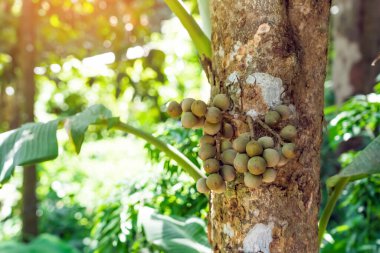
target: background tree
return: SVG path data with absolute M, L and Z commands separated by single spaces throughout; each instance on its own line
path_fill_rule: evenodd
M 14 59 L 16 63 L 15 72 L 16 79 L 15 96 L 15 102 L 13 105 L 13 111 L 12 128 L 26 122 L 34 121 L 35 84 L 34 75 L 34 71 L 36 54 L 35 31 L 36 26 L 35 22 L 36 18 L 36 7 L 32 0 L 25 0 L 22 5 L 18 34 L 18 42 L 17 53 L 18 53 Z M 36 188 L 37 182 L 37 175 L 35 166 L 24 167 L 23 174 L 23 185 L 22 192 L 23 198 L 22 217 L 23 223 L 22 236 L 24 240 L 28 240 L 32 237 L 38 235 L 37 206 Z
M 352 95 L 371 93 L 376 83 L 376 78 L 380 70 L 380 65 L 369 67 L 380 51 L 380 36 L 378 24 L 380 20 L 378 13 L 380 9 L 380 0 L 374 0 L 372 1 L 336 0 L 332 9 L 333 16 L 332 20 L 333 32 L 333 45 L 335 56 L 333 67 L 333 80 L 336 102 L 340 104 Z

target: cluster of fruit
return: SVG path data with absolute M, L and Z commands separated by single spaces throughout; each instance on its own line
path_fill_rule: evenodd
M 248 188 L 253 188 L 257 187 L 263 183 L 271 183 L 275 180 L 277 171 L 274 169 L 285 165 L 288 160 L 296 157 L 296 146 L 292 142 L 297 134 L 296 128 L 292 125 L 287 125 L 281 129 L 279 134 L 273 131 L 271 127 L 275 127 L 282 120 L 286 120 L 290 117 L 292 113 L 289 107 L 285 105 L 281 105 L 277 106 L 265 114 L 264 122 L 257 118 L 261 125 L 272 133 L 278 140 L 277 144 L 271 136 L 264 136 L 255 140 L 250 132 L 242 133 L 234 139 L 235 135 L 234 127 L 231 121 L 227 122 L 226 118 L 230 104 L 229 98 L 224 94 L 219 94 L 214 97 L 211 106 L 208 107 L 204 101 L 188 98 L 184 99 L 180 104 L 174 101 L 168 104 L 167 112 L 171 117 L 176 118 L 180 116 L 183 127 L 188 128 L 198 128 L 203 127 L 204 135 L 200 140 L 199 156 L 203 163 L 203 167 L 208 176 L 204 178 L 199 179 L 196 185 L 198 191 L 205 194 L 211 190 L 216 193 L 223 193 L 226 189 L 226 182 L 230 182 L 236 179 L 236 173 L 240 173 L 244 174 L 244 183 Z

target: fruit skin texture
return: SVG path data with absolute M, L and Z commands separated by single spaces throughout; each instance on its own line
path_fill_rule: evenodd
M 201 146 L 198 153 L 201 160 L 206 160 L 210 158 L 213 158 L 216 154 L 216 147 L 209 144 L 205 144 Z
M 255 157 L 250 158 L 248 162 L 248 168 L 249 172 L 253 174 L 254 175 L 260 175 L 264 173 L 267 165 L 265 159 L 259 156 L 255 156 Z
M 297 131 L 295 127 L 296 126 L 290 125 L 286 125 L 280 132 L 280 136 L 284 139 L 288 141 L 292 141 L 296 136 L 297 135 Z
M 249 171 L 247 167 L 249 158 L 247 154 L 243 153 L 238 153 L 240 154 L 237 154 L 234 160 L 234 166 L 237 172 L 242 173 Z
M 195 126 L 198 122 L 198 118 L 195 116 L 190 112 L 184 112 L 182 115 L 181 120 L 182 126 L 185 128 L 191 128 Z
M 220 110 L 216 107 L 209 107 L 205 116 L 207 121 L 211 123 L 219 123 L 222 119 L 222 114 Z
M 222 133 L 224 138 L 229 139 L 233 138 L 234 132 L 232 125 L 228 123 L 223 123 Z
M 168 104 L 167 108 L 167 112 L 170 117 L 175 118 L 179 117 L 182 113 L 182 109 L 180 104 L 175 101 L 172 101 Z
M 247 187 L 251 188 L 255 188 L 259 187 L 262 183 L 262 177 L 260 176 L 253 175 L 250 173 L 246 172 L 245 174 L 244 172 L 244 183 Z
M 275 169 L 270 168 L 268 169 L 264 172 L 262 181 L 265 183 L 270 183 L 274 182 L 276 178 L 277 172 Z
M 281 117 L 281 115 L 276 111 L 270 111 L 266 113 L 265 118 L 265 123 L 270 126 L 275 126 L 280 121 Z
M 185 98 L 181 103 L 182 111 L 185 112 L 189 112 L 191 111 L 191 107 L 192 103 L 196 100 L 192 98 Z
M 216 173 L 212 173 L 214 174 L 211 174 L 207 177 L 206 182 L 207 187 L 212 190 L 216 190 L 220 188 L 225 184 L 223 179 L 222 176 Z
M 264 149 L 269 148 L 273 148 L 274 146 L 274 142 L 273 138 L 272 138 L 268 136 L 263 136 L 258 139 L 258 141 L 262 146 Z
M 223 165 L 221 168 L 220 173 L 223 178 L 226 182 L 229 182 L 235 180 L 236 176 L 235 170 L 234 167 L 233 167 L 229 165 Z
M 279 105 L 275 107 L 274 110 L 278 112 L 281 116 L 282 120 L 284 120 L 288 119 L 291 115 L 292 113 L 289 107 L 285 105 Z
M 246 146 L 250 139 L 245 136 L 240 136 L 234 140 L 232 144 L 234 150 L 240 153 L 242 153 L 246 151 Z
M 214 97 L 213 101 L 213 105 L 223 111 L 226 111 L 230 106 L 230 102 L 228 96 L 225 94 L 218 94 Z
M 296 147 L 294 143 L 287 143 L 283 145 L 282 149 L 282 153 L 285 158 L 287 158 L 291 159 L 295 157 L 296 155 Z
M 204 167 L 205 172 L 209 174 L 218 172 L 219 170 L 219 161 L 213 158 L 205 160 L 203 164 L 203 169 Z
M 203 128 L 205 119 L 203 118 L 205 117 L 200 117 L 202 118 L 197 118 L 197 123 L 191 128 L 194 129 L 198 129 Z
M 223 185 L 222 185 L 218 188 L 213 190 L 214 193 L 220 194 L 225 192 L 226 190 L 226 186 L 224 182 Z
M 197 181 L 196 186 L 196 188 L 198 192 L 203 193 L 204 193 L 204 194 L 209 192 L 210 190 L 207 185 L 206 182 L 206 178 L 201 178 Z
M 278 163 L 280 160 L 280 155 L 278 151 L 274 149 L 265 149 L 263 152 L 263 157 L 267 163 L 267 166 L 270 167 L 275 167 Z
M 220 121 L 219 123 L 211 123 L 206 120 L 204 123 L 203 129 L 205 134 L 212 135 L 216 135 L 221 129 L 221 125 Z
M 223 164 L 232 165 L 234 164 L 234 160 L 236 156 L 237 152 L 236 151 L 232 149 L 229 149 L 225 151 L 221 154 L 221 159 L 223 163 Z
M 228 149 L 232 149 L 232 143 L 228 140 L 222 140 L 221 143 L 221 152 L 223 152 Z
M 202 117 L 206 114 L 207 110 L 207 106 L 206 103 L 201 100 L 195 100 L 191 105 L 191 109 L 192 113 L 198 117 Z
M 263 147 L 262 146 L 258 141 L 252 140 L 248 142 L 246 146 L 246 152 L 250 158 L 251 157 L 261 155 L 263 151 Z
M 276 167 L 281 167 L 285 165 L 286 165 L 289 160 L 282 154 L 282 153 L 281 151 L 280 158 L 279 162 Z
M 200 138 L 199 143 L 200 141 L 200 145 L 201 147 L 204 143 L 205 144 L 215 145 L 215 140 L 212 136 L 208 135 L 204 135 Z

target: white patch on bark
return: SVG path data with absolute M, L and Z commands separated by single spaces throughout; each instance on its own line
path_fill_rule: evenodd
M 224 224 L 223 227 L 223 232 L 231 238 L 234 237 L 235 234 L 234 231 L 231 226 L 230 223 L 226 223 L 228 224 Z
M 244 253 L 270 253 L 270 244 L 272 241 L 272 230 L 274 226 L 274 222 L 269 222 L 269 224 L 267 225 L 260 223 L 256 224 L 248 233 L 244 239 L 243 243 L 243 247 Z
M 261 73 L 257 72 L 259 73 L 254 73 L 248 76 L 246 80 L 247 83 L 252 85 L 257 84 L 261 89 L 261 94 L 263 99 L 269 107 L 272 107 L 281 104 L 281 97 L 283 93 L 284 89 L 281 79 L 270 75 L 266 73 Z
M 229 75 L 226 82 L 226 86 L 228 86 L 238 81 L 238 79 L 239 75 L 237 71 L 235 71 Z
M 222 46 L 219 46 L 218 55 L 221 57 L 225 56 L 224 55 L 224 50 Z
M 231 53 L 230 52 L 230 56 L 229 60 L 230 62 L 234 60 L 234 58 L 237 54 L 237 53 L 240 48 L 242 44 L 240 41 L 237 41 L 233 47 L 233 49 Z
M 270 31 L 270 25 L 268 23 L 264 23 L 260 25 L 257 30 L 256 34 L 262 34 L 266 33 Z
M 254 76 L 250 75 L 249 75 L 246 80 L 246 83 L 249 84 L 254 84 L 256 80 Z
M 259 115 L 259 113 L 253 109 L 252 109 L 247 112 L 246 113 L 247 115 L 254 119 Z M 257 211 L 259 210 L 255 210 L 255 212 Z
M 260 212 L 257 208 L 253 213 L 254 216 L 257 217 L 258 217 Z
M 253 60 L 253 56 L 249 54 L 247 54 L 245 63 L 247 64 L 245 65 L 250 65 L 251 64 Z
M 262 38 L 261 39 L 261 35 L 266 33 L 270 31 L 270 25 L 268 23 L 264 23 L 260 25 L 257 30 L 254 36 L 254 46 L 257 47 L 258 47 L 259 44 Z

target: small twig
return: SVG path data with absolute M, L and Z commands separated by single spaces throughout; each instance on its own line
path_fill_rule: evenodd
M 281 145 L 285 144 L 284 143 L 284 142 L 278 133 L 276 132 L 272 129 L 265 123 L 260 119 L 258 118 L 256 118 L 256 120 L 260 125 L 262 127 L 276 137 Z
M 371 66 L 375 66 L 376 64 L 380 59 L 380 53 L 373 61 L 371 64 Z
M 221 151 L 220 153 L 221 149 L 221 136 L 220 131 L 216 136 L 216 158 L 217 160 L 221 160 L 221 153 L 220 155 Z
M 253 122 L 254 124 L 252 117 L 248 116 L 248 123 L 250 131 L 251 138 L 254 138 L 254 129 Z
M 243 101 L 243 94 L 240 94 L 240 111 L 243 111 L 244 106 Z M 238 82 L 241 93 L 243 92 L 243 87 L 242 87 L 243 85 L 240 80 L 239 77 L 236 77 L 237 81 Z

